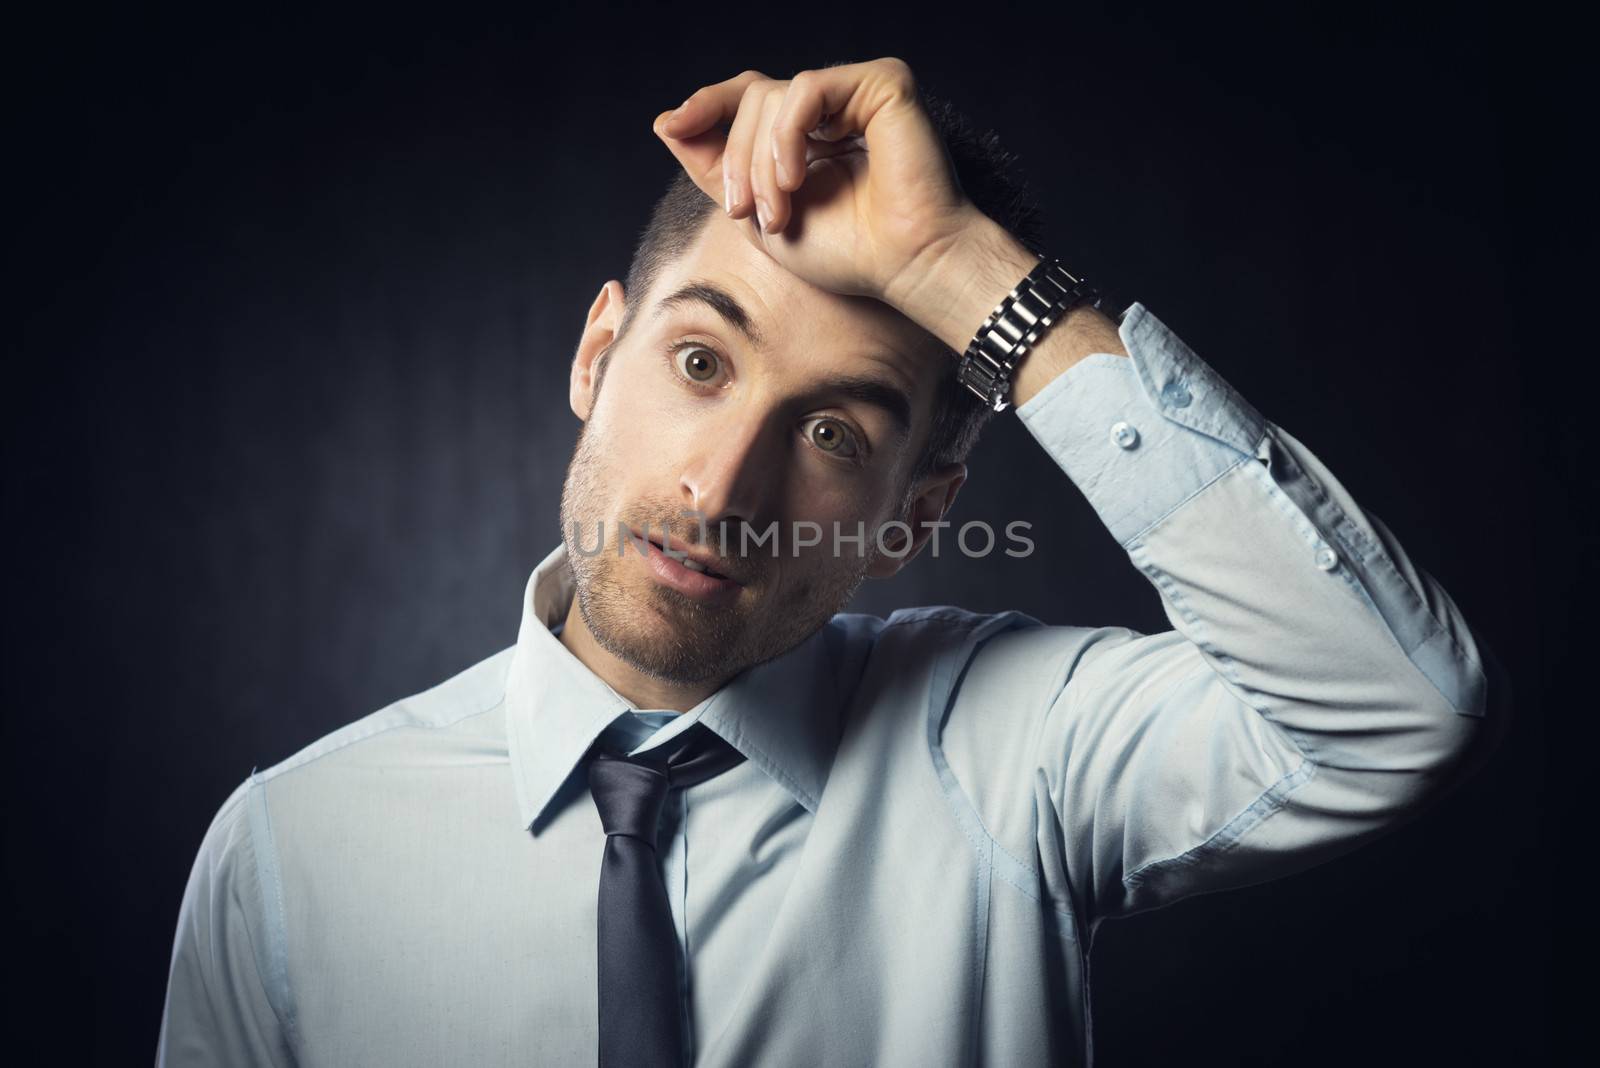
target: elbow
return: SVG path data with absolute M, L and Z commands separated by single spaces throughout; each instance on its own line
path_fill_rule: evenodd
M 1511 694 L 1510 681 L 1498 659 L 1488 647 L 1480 642 L 1481 659 L 1463 664 L 1455 679 L 1455 690 L 1426 683 L 1413 695 L 1416 723 L 1422 724 L 1413 760 L 1414 802 L 1426 804 L 1441 798 L 1478 773 L 1498 749 L 1510 723 Z
M 1473 685 L 1467 689 L 1471 700 L 1463 707 L 1447 706 L 1439 715 L 1440 730 L 1445 737 L 1441 746 L 1446 756 L 1439 790 L 1445 792 L 1476 775 L 1500 748 L 1510 728 L 1514 701 L 1510 677 L 1499 658 L 1488 644 L 1478 637 Z

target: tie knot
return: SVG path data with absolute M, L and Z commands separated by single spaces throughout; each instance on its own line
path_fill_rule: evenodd
M 590 789 L 606 835 L 634 836 L 654 847 L 663 803 L 669 789 L 693 785 L 711 778 L 745 760 L 744 755 L 704 725 L 697 723 L 669 746 L 665 758 L 659 750 L 633 757 L 598 745 L 592 749 L 588 769 Z

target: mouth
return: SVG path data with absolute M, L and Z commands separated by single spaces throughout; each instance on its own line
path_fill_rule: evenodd
M 702 550 L 691 549 L 674 538 L 662 539 L 653 537 L 648 540 L 645 562 L 657 581 L 697 600 L 722 601 L 735 599 L 744 584 L 726 571 L 726 565 L 716 556 Z M 633 535 L 637 542 L 640 533 L 634 530 Z M 672 556 L 666 551 L 670 547 Z

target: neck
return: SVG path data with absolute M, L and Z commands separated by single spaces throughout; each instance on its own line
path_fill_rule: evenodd
M 576 658 L 637 709 L 688 711 L 716 691 L 725 679 L 691 684 L 676 683 L 646 674 L 600 645 L 588 627 L 574 595 L 558 639 Z

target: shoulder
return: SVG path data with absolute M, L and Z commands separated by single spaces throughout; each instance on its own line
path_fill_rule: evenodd
M 191 891 L 197 886 L 212 886 L 226 884 L 238 876 L 242 861 L 247 873 L 253 871 L 254 861 L 249 820 L 249 807 L 256 784 L 253 776 L 237 784 L 214 814 L 203 836 L 191 873 Z
M 278 932 L 267 944 L 282 947 L 285 889 L 294 889 L 297 872 L 325 870 L 391 821 L 402 822 L 408 806 L 428 805 L 433 799 L 427 787 L 441 768 L 479 768 L 505 758 L 505 733 L 492 714 L 504 705 L 504 684 L 512 650 L 504 649 L 425 690 L 403 698 L 332 731 L 271 767 L 253 771 L 220 808 L 202 845 L 194 876 L 204 882 L 208 872 L 249 892 L 240 896 Z
M 941 665 L 958 669 L 963 684 L 975 682 L 975 671 L 986 680 L 995 677 L 1029 680 L 1046 688 L 1063 683 L 1078 655 L 1099 636 L 1117 628 L 1049 625 L 1018 609 L 984 613 L 948 603 L 896 609 L 886 618 L 869 614 L 839 613 L 827 625 L 841 661 L 854 657 L 864 668 L 881 664 L 900 676 L 921 666 L 932 672 Z M 960 685 L 957 691 L 983 688 Z
M 1034 617 L 1019 611 L 981 612 L 950 604 L 934 604 L 896 609 L 887 618 L 865 614 L 837 614 L 829 624 L 848 636 L 852 644 L 869 646 L 877 651 L 886 651 L 891 647 L 898 653 L 904 653 L 917 646 L 933 651 L 970 642 L 986 645 L 996 638 L 1009 632 L 1062 629 L 1047 627 Z
M 920 650 L 934 657 L 954 652 L 986 672 L 997 670 L 1062 682 L 1084 651 L 1107 639 L 1126 640 L 1140 634 L 1120 626 L 1051 625 L 1017 609 L 984 613 L 948 603 L 895 609 L 887 618 L 869 614 L 839 613 L 829 623 L 840 646 L 865 650 L 869 655 L 905 657 Z
M 260 860 L 255 854 L 267 829 L 267 794 L 269 787 L 276 798 L 302 780 L 368 760 L 376 765 L 395 759 L 398 749 L 423 737 L 449 746 L 471 721 L 503 704 L 506 673 L 513 649 L 508 648 L 492 655 L 432 687 L 389 704 L 327 734 L 266 769 L 253 769 L 218 808 L 203 838 L 195 866 L 195 877 L 218 877 L 241 867 L 252 871 Z
M 453 736 L 468 734 L 473 720 L 503 705 L 507 673 L 515 646 L 501 650 L 427 689 L 398 700 L 330 732 L 275 765 L 252 774 L 252 783 L 263 785 L 343 765 L 398 756 L 395 750 L 409 745 L 450 744 Z
M 984 693 L 1015 693 L 1017 684 L 1025 680 L 1039 688 L 1048 686 L 1071 649 L 1082 640 L 1086 628 L 1048 626 L 1022 611 L 979 612 L 948 603 L 896 609 L 886 618 L 868 615 L 834 616 L 834 625 L 844 628 L 863 669 L 861 679 L 898 690 L 909 688 L 925 691 L 936 705 L 947 699 L 962 701 Z
M 871 644 L 895 628 L 924 629 L 951 632 L 975 631 L 991 625 L 997 620 L 1010 619 L 1040 625 L 1037 620 L 1015 611 L 992 613 L 976 612 L 956 605 L 941 604 L 909 607 L 894 610 L 888 617 L 865 613 L 836 613 L 828 623 L 828 628 L 853 642 Z
M 272 766 L 252 771 L 218 817 L 237 830 L 229 840 L 244 848 L 269 882 L 279 867 L 294 865 L 304 851 L 336 851 L 387 819 L 399 819 L 409 806 L 426 805 L 440 768 L 480 769 L 509 761 L 503 723 L 505 682 L 514 647 L 497 652 L 433 686 L 390 703 L 332 731 Z

